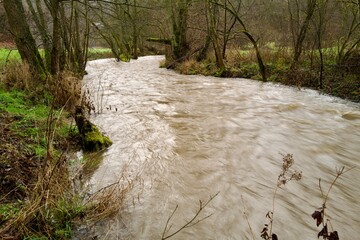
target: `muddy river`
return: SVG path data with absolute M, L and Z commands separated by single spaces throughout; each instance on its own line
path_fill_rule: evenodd
M 320 94 L 316 91 L 286 87 L 275 84 L 243 79 L 224 79 L 200 76 L 185 76 L 159 67 L 162 56 L 140 57 L 130 63 L 116 62 L 111 59 L 88 62 L 88 74 L 84 80 L 84 87 L 90 90 L 97 114 L 91 114 L 91 119 L 115 142 L 109 149 L 98 156 L 103 161 L 87 183 L 91 192 L 117 181 L 121 176 L 134 181 L 134 187 L 128 192 L 121 211 L 110 220 L 97 224 L 88 234 L 103 239 L 161 239 L 167 221 L 177 205 L 176 211 L 168 224 L 171 228 L 166 235 L 173 233 L 193 217 L 199 207 L 199 201 L 204 203 L 212 196 L 218 194 L 199 215 L 198 220 L 210 215 L 207 219 L 176 234 L 172 239 L 254 239 L 260 239 L 260 232 L 267 221 L 265 214 L 272 209 L 273 195 L 281 168 L 283 155 L 291 153 L 295 160 L 294 168 L 303 172 L 302 180 L 290 182 L 276 192 L 273 230 L 280 239 L 316 239 L 320 229 L 310 215 L 322 205 L 318 179 L 322 178 L 322 190 L 326 192 L 335 175 L 336 167 L 355 168 L 343 175 L 331 190 L 327 204 L 327 213 L 334 230 L 338 231 L 340 239 L 357 239 L 360 235 L 360 105 Z

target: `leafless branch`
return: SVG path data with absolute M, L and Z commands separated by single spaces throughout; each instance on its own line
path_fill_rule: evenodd
M 199 215 L 212 200 L 216 197 L 217 197 L 220 192 L 217 192 L 214 196 L 210 196 L 209 200 L 204 203 L 200 200 L 199 201 L 199 207 L 197 211 L 193 217 L 177 230 L 172 233 L 172 234 L 165 236 L 169 231 L 171 229 L 172 225 L 171 224 L 169 228 L 169 223 L 178 208 L 178 205 L 177 205 L 172 213 L 167 220 L 161 239 L 164 240 L 172 237 L 180 232 L 185 229 L 193 226 L 205 220 L 213 215 L 213 214 L 208 215 L 200 219 L 196 220 L 197 219 Z

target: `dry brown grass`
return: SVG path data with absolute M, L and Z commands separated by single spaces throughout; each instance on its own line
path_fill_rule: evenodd
M 49 77 L 48 84 L 48 88 L 51 93 L 53 93 L 54 98 L 53 103 L 55 107 L 60 107 L 65 106 L 65 108 L 71 112 L 74 112 L 76 106 L 81 105 L 81 86 L 80 77 L 69 71 L 64 71 L 59 74 L 60 75 Z
M 81 85 L 80 81 L 81 77 L 69 71 L 64 71 L 55 76 L 47 76 L 46 80 L 42 82 L 33 78 L 27 63 L 15 62 L 9 62 L 7 65 L 1 78 L 1 85 L 6 89 L 15 89 L 25 91 L 32 99 L 43 99 L 47 96 L 51 96 L 54 107 L 64 107 L 71 112 L 76 106 L 82 103 L 80 101 L 81 97 Z
M 68 202 L 71 197 L 66 195 L 69 187 L 66 162 L 64 156 L 61 156 L 54 158 L 48 153 L 45 163 L 37 169 L 38 180 L 32 188 L 27 189 L 27 197 L 22 206 L 19 212 L 3 224 L 0 228 L 0 235 L 6 235 L 14 237 L 14 239 L 21 238 L 25 236 L 33 236 L 41 233 L 41 235 L 50 237 L 54 236 L 56 231 L 63 220 L 58 215 L 59 210 L 58 203 L 63 200 Z
M 59 118 L 53 111 L 50 111 L 47 121 L 46 134 L 46 155 L 32 164 L 36 166 L 31 169 L 31 173 L 35 178 L 34 184 L 25 185 L 25 197 L 19 201 L 19 210 L 3 221 L 0 227 L 0 236 L 6 236 L 10 239 L 23 239 L 24 237 L 41 236 L 50 238 L 63 239 L 71 234 L 68 227 L 71 223 L 71 219 L 77 216 L 82 210 L 79 206 L 77 198 L 70 189 L 67 159 L 65 155 L 65 150 L 61 153 L 54 151 L 53 145 L 55 134 L 56 125 L 58 124 Z
M 191 59 L 192 60 L 187 60 L 178 64 L 177 63 L 176 70 L 181 74 L 190 74 L 191 69 L 195 67 L 194 66 L 198 63 L 195 60 Z
M 242 50 L 234 48 L 230 48 L 232 49 L 228 49 L 226 53 L 226 63 L 228 66 L 235 67 L 240 67 L 241 65 L 246 63 L 247 64 L 256 61 L 256 56 L 255 51 L 249 50 Z
M 67 239 L 71 238 L 71 226 L 75 218 L 79 219 L 86 215 L 86 221 L 95 221 L 104 219 L 119 211 L 126 194 L 133 185 L 132 181 L 122 178 L 117 182 L 97 192 L 85 201 L 77 194 L 72 191 L 69 181 L 69 176 L 67 160 L 64 153 L 60 153 L 53 150 L 55 127 L 58 123 L 59 119 L 57 115 L 51 112 L 48 119 L 46 135 L 47 151 L 46 156 L 34 169 L 34 175 L 37 175 L 37 181 L 32 186 L 26 186 L 25 194 L 26 196 L 20 204 L 19 210 L 9 218 L 1 222 L 0 231 L 0 236 L 4 236 L 10 239 L 21 239 L 25 237 L 32 237 L 37 238 L 46 237 L 50 239 Z M 50 104 L 52 108 L 56 109 L 62 107 L 71 111 L 76 105 L 81 104 L 81 93 L 80 76 L 66 71 L 56 76 L 48 76 L 44 81 L 40 83 L 32 78 L 28 64 L 12 63 L 8 64 L 1 77 L 1 83 L 7 89 L 11 89 L 24 90 L 28 97 L 36 99 L 41 99 L 42 102 Z M 87 165 L 88 169 L 94 167 L 90 159 Z
M 32 85 L 32 77 L 30 71 L 29 65 L 26 63 L 21 63 L 17 61 L 15 62 L 9 62 L 4 70 L 4 74 L 1 80 L 2 80 L 2 85 L 7 88 L 9 89 L 30 90 L 30 86 Z
M 112 216 L 117 213 L 119 213 L 122 207 L 123 207 L 123 203 L 127 194 L 132 188 L 134 184 L 135 180 L 129 180 L 122 176 L 117 182 L 107 186 L 103 188 L 91 195 L 91 197 L 87 200 L 85 204 L 88 210 L 86 220 L 94 223 L 100 220 L 103 220 Z
M 176 65 L 176 71 L 177 71 L 181 74 L 191 75 L 196 74 L 200 74 L 198 73 L 202 72 L 202 68 L 201 63 L 193 59 L 189 59 L 189 60 L 184 61 Z

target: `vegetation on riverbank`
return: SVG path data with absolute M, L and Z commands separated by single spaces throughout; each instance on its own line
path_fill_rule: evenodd
M 273 48 L 263 48 L 263 58 L 267 72 L 267 81 L 271 82 L 275 82 L 300 88 L 302 87 L 316 89 L 321 92 L 353 101 L 360 102 L 360 67 L 357 65 L 360 60 L 360 55 L 355 55 L 343 65 L 336 64 L 335 53 L 336 49 L 325 49 L 323 58 L 327 60 L 322 71 L 322 88 L 319 88 L 320 74 L 320 65 L 318 53 L 309 52 L 301 60 L 296 70 L 291 68 L 291 55 L 288 50 Z M 225 63 L 225 68 L 219 68 L 216 64 L 216 60 L 214 54 L 209 53 L 206 59 L 198 61 L 194 58 L 175 64 L 175 70 L 183 74 L 200 74 L 208 76 L 225 77 L 235 77 L 248 78 L 262 81 L 261 74 L 257 65 L 256 54 L 253 50 L 239 50 L 233 49 L 228 51 Z
M 60 74 L 56 78 L 49 76 L 45 84 L 38 84 L 37 79 L 32 78 L 28 65 L 15 60 L 9 62 L 0 75 L 0 192 L 0 236 L 7 239 L 72 239 L 74 224 L 84 219 L 100 219 L 110 214 L 111 210 L 104 208 L 114 201 L 109 196 L 109 191 L 116 192 L 121 192 L 112 188 L 106 189 L 85 200 L 81 193 L 77 193 L 73 187 L 73 181 L 85 171 L 90 171 L 89 166 L 93 169 L 95 163 L 79 162 L 70 158 L 71 152 L 80 149 L 81 141 L 80 135 L 73 119 L 72 108 L 79 99 L 78 77 L 69 72 Z M 80 165 L 75 173 L 71 175 L 70 170 L 73 164 Z
M 17 49 L 15 48 L 4 48 L 6 47 L 1 48 L 1 43 L 0 45 L 0 69 L 4 69 L 4 68 L 9 62 L 20 61 L 21 59 L 20 55 Z M 113 54 L 109 48 L 89 48 L 88 59 L 91 60 L 105 58 L 113 58 Z M 40 49 L 40 54 L 45 54 Z
M 77 134 L 76 129 L 69 121 L 70 115 L 60 110 L 52 109 L 47 102 L 41 102 L 28 98 L 24 91 L 16 90 L 5 91 L 3 85 L 0 91 L 0 130 L 1 134 L 0 143 L 0 179 L 1 185 L 0 214 L 0 235 L 5 238 L 12 239 L 51 237 L 62 239 L 71 236 L 71 220 L 82 213 L 83 209 L 79 200 L 76 195 L 71 194 L 67 168 L 67 157 L 65 153 L 71 148 Z

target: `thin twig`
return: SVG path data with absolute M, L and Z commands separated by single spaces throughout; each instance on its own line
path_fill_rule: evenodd
M 332 181 L 326 194 L 324 198 L 323 192 L 321 186 L 321 179 L 319 179 L 319 186 L 322 196 L 323 199 L 322 210 L 323 219 L 327 218 L 326 217 L 326 213 L 325 211 L 326 205 L 330 192 L 338 179 L 344 174 L 351 170 L 355 168 L 356 167 L 352 167 L 348 169 L 345 172 L 345 166 L 343 166 L 338 169 L 336 169 L 336 175 L 333 181 Z M 324 227 L 325 223 L 323 220 L 323 225 Z
M 324 202 L 324 204 L 327 200 L 330 192 L 335 183 L 340 176 L 351 170 L 355 168 L 356 167 L 352 167 L 345 171 L 343 170 L 345 170 L 345 166 L 341 167 L 340 169 L 336 170 L 337 175 L 336 176 L 332 183 L 331 184 L 325 197 Z
M 200 199 L 199 204 L 199 208 L 192 219 L 188 221 L 181 227 L 177 230 L 171 234 L 165 237 L 164 234 L 170 230 L 170 227 L 167 231 L 167 227 L 170 220 L 173 216 L 177 208 L 177 206 L 171 215 L 168 219 L 162 236 L 162 240 L 164 240 L 172 237 L 177 234 L 181 231 L 185 229 L 193 226 L 199 223 L 212 216 L 212 214 L 208 215 L 203 218 L 199 219 L 200 220 L 195 221 L 199 215 L 210 202 L 216 197 L 217 197 L 220 192 L 219 192 L 214 195 L 215 196 L 210 196 L 209 200 L 203 204 L 203 203 Z
M 324 200 L 324 195 L 321 185 L 321 178 L 319 178 L 319 187 L 321 194 L 322 199 Z
M 249 228 L 252 236 L 252 239 L 255 240 L 255 236 L 254 234 L 250 223 L 249 220 L 247 213 L 247 212 L 244 199 L 243 200 L 243 195 L 241 195 L 241 198 L 243 206 L 243 213 L 247 222 Z
M 168 230 L 167 227 L 168 229 L 168 225 L 173 216 L 177 210 L 178 209 L 178 205 L 176 205 L 176 206 L 172 213 L 167 220 L 162 236 L 162 239 L 164 239 L 165 234 L 169 231 L 172 225 L 171 224 Z

